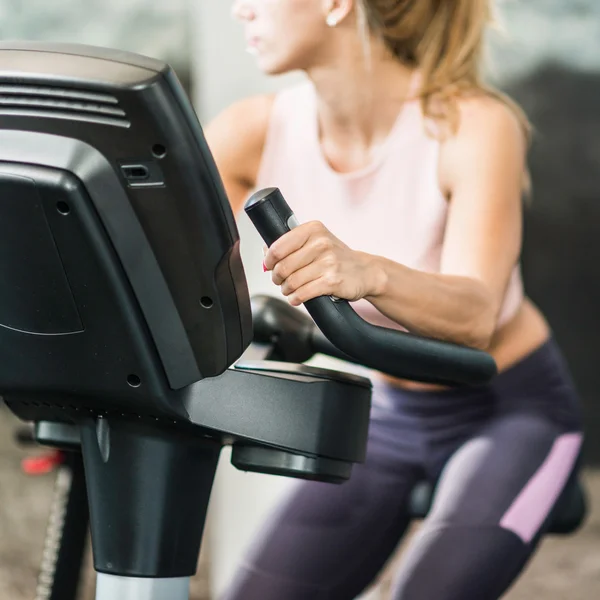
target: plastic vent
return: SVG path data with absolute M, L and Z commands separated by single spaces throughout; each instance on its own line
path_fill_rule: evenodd
M 89 122 L 104 125 L 123 127 L 127 128 L 131 125 L 124 110 L 120 107 L 117 98 L 111 95 L 63 88 L 17 84 L 0 84 L 0 115 L 28 116 L 40 118 L 56 118 Z

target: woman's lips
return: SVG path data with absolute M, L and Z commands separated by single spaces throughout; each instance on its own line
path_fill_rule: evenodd
M 260 42 L 261 42 L 260 37 L 256 36 L 251 36 L 246 39 L 246 51 L 251 54 L 257 54 L 259 50 Z

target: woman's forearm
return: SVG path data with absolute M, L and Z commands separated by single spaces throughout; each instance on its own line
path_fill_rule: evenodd
M 374 273 L 374 293 L 364 298 L 370 302 L 381 312 L 389 318 L 405 327 L 409 331 L 423 335 L 484 349 L 488 347 L 494 330 L 497 310 L 492 297 L 483 284 L 471 278 L 418 271 L 384 258 L 367 255 Z

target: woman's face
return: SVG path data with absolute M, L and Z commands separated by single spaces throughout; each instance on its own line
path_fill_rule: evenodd
M 248 51 L 256 56 L 259 68 L 269 74 L 278 74 L 299 69 L 304 70 L 313 65 L 323 51 L 329 29 L 326 24 L 327 10 L 330 3 L 326 0 L 235 0 L 232 9 L 234 17 L 241 21 L 245 27 L 246 42 Z

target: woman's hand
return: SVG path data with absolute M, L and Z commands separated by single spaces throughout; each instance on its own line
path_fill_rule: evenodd
M 378 266 L 377 257 L 352 250 L 338 239 L 321 222 L 313 221 L 296 227 L 273 243 L 266 253 L 264 263 L 267 270 L 272 271 L 272 281 L 279 286 L 291 305 L 297 306 L 317 296 L 333 296 L 353 301 L 369 296 L 377 296 L 384 286 L 385 276 L 383 269 Z

